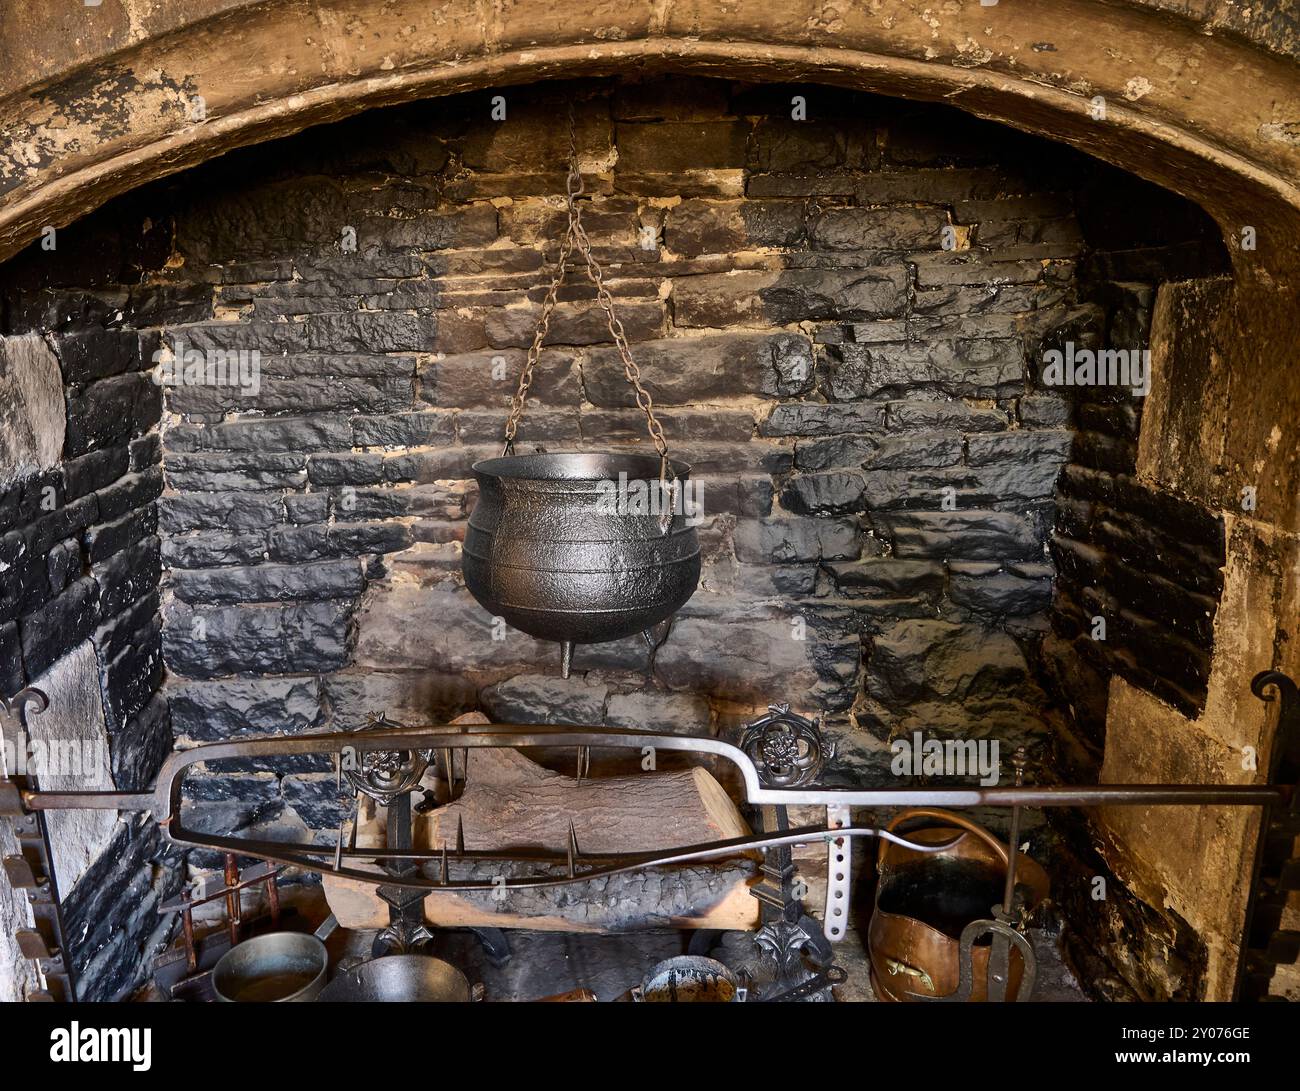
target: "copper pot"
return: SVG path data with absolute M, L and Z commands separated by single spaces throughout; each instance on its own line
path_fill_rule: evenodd
M 930 854 L 881 840 L 877 858 L 878 882 L 867 942 L 873 989 L 880 1000 L 900 1002 L 911 999 L 907 994 L 946 996 L 958 990 L 960 931 L 973 920 L 987 919 L 1002 900 L 1009 856 L 1008 847 L 981 826 L 958 814 L 934 809 L 916 809 L 898 813 L 887 828 L 914 841 L 936 844 L 950 840 L 963 831 L 969 834 L 950 847 Z M 1018 853 L 1015 879 L 1031 911 L 1047 897 L 1050 882 L 1040 864 Z M 986 1001 L 990 944 L 987 938 L 972 947 L 973 987 L 971 1001 Z M 1015 1000 L 1023 975 L 1024 961 L 1018 949 L 1011 948 L 1006 999 Z M 919 828 L 899 829 L 920 822 Z

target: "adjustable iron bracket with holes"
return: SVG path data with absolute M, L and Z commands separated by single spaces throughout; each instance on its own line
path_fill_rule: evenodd
M 56 809 L 99 809 L 149 812 L 173 844 L 236 853 L 374 885 L 425 892 L 521 889 L 561 886 L 652 867 L 822 841 L 828 845 L 828 908 L 824 934 L 831 940 L 843 939 L 851 908 L 851 841 L 857 837 L 882 838 L 921 852 L 942 851 L 954 842 L 920 844 L 875 826 L 852 826 L 850 808 L 1073 807 L 1179 805 L 1288 807 L 1296 796 L 1294 784 L 1212 785 L 1117 784 L 1090 786 L 843 789 L 813 786 L 826 757 L 815 723 L 791 714 L 786 706 L 773 706 L 770 714 L 748 726 L 739 747 L 714 738 L 651 733 L 633 729 L 490 724 L 394 727 L 346 733 L 289 736 L 207 744 L 169 755 L 151 793 L 45 792 L 23 785 L 0 792 L 0 806 L 26 821 Z M 563 857 L 546 851 L 472 851 L 459 838 L 455 850 L 343 846 L 341 834 L 333 846 L 237 838 L 186 828 L 182 815 L 182 787 L 187 772 L 205 762 L 296 756 L 448 751 L 487 748 L 571 748 L 581 770 L 594 747 L 704 754 L 731 763 L 739 775 L 745 800 L 756 807 L 808 805 L 827 809 L 827 823 L 648 852 L 616 854 L 580 853 L 573 843 Z M 1276 688 L 1283 698 L 1277 746 L 1294 747 L 1290 737 L 1300 731 L 1295 685 L 1276 672 L 1266 672 L 1255 679 L 1255 694 L 1267 701 L 1266 687 Z M 489 880 L 469 871 L 482 862 L 530 867 L 533 873 Z M 48 858 L 39 864 L 48 876 Z
M 843 939 L 847 928 L 851 903 L 851 866 L 852 840 L 846 835 L 829 840 L 827 853 L 828 867 L 825 911 L 823 925 L 826 938 L 833 943 Z M 826 807 L 826 823 L 829 830 L 843 830 L 852 825 L 849 806 L 837 804 Z

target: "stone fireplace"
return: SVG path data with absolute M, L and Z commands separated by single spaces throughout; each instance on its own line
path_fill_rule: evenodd
M 37 238 L 0 267 L 0 651 L 0 689 L 40 682 L 97 706 L 117 788 L 144 788 L 171 747 L 276 734 L 356 730 L 378 711 L 402 723 L 440 722 L 475 710 L 503 723 L 601 724 L 726 737 L 777 701 L 823 719 L 840 783 L 897 785 L 894 742 L 921 736 L 1027 747 L 1037 782 L 1253 783 L 1266 768 L 1273 721 L 1247 688 L 1257 670 L 1296 667 L 1287 629 L 1296 602 L 1295 391 L 1276 347 L 1294 326 L 1292 283 L 1268 228 L 1245 189 L 1213 205 L 1171 159 L 1146 181 L 1087 152 L 898 88 L 736 64 L 668 76 L 623 63 L 512 75 L 508 67 L 414 102 L 322 112 L 303 133 L 266 121 L 262 144 L 233 139 L 163 178 L 123 165 L 98 208 Z M 583 216 L 669 442 L 701 490 L 703 573 L 697 594 L 655 638 L 581 647 L 565 680 L 554 649 L 499 624 L 464 589 L 459 549 L 476 496 L 470 464 L 496 453 L 563 227 L 569 103 L 588 200 Z M 1053 876 L 1053 927 L 1084 991 L 1095 998 L 1227 999 L 1237 986 L 1257 814 L 1225 807 L 1028 814 L 1025 838 Z M 118 999 L 137 987 L 168 927 L 153 910 L 213 858 L 180 855 L 147 819 L 127 819 L 67 833 L 76 864 L 60 882 L 84 993 Z M 645 433 L 590 286 L 569 276 L 531 394 L 520 450 L 645 449 Z M 328 842 L 343 819 L 331 763 L 222 763 L 187 780 L 187 805 L 209 829 Z M 1295 968 L 1254 965 L 1254 990 L 1295 997 Z M 1124 383 L 1099 383 L 1076 364 L 1102 358 L 1134 367 Z M 10 994 L 29 988 L 16 955 L 3 949 Z

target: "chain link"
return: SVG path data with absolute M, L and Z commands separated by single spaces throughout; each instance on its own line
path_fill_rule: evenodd
M 504 455 L 513 454 L 518 426 L 525 410 L 526 399 L 557 300 L 558 291 L 566 275 L 568 262 L 575 248 L 584 259 L 587 275 L 595 286 L 597 300 L 606 317 L 607 325 L 623 364 L 625 380 L 634 388 L 636 404 L 646 416 L 648 431 L 661 460 L 661 478 L 667 474 L 668 449 L 662 426 L 654 414 L 653 399 L 642 383 L 640 370 L 632 357 L 624 327 L 617 314 L 613 298 L 604 282 L 602 269 L 594 256 L 589 238 L 581 221 L 581 209 L 577 199 L 584 191 L 577 154 L 575 113 L 571 102 L 568 109 L 570 168 L 566 181 L 568 225 L 561 245 L 556 272 L 544 299 L 538 324 L 506 423 Z

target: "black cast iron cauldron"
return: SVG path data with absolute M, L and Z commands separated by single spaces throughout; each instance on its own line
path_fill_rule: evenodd
M 461 561 L 467 587 L 482 606 L 525 634 L 562 643 L 564 675 L 568 676 L 573 644 L 612 642 L 649 629 L 674 614 L 694 593 L 701 575 L 697 534 L 681 500 L 690 468 L 679 461 L 666 464 L 673 499 L 671 519 L 660 501 L 650 508 L 638 502 L 660 484 L 661 461 L 657 456 L 608 453 L 558 453 L 499 457 L 473 465 L 481 493 L 468 525 Z

